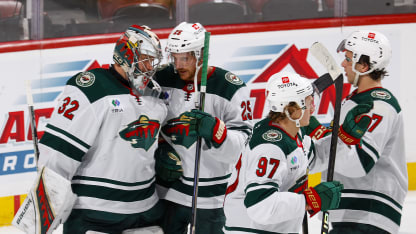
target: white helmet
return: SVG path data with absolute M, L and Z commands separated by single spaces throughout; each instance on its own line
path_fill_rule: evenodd
M 375 70 L 381 70 L 387 66 L 389 62 L 392 55 L 392 52 L 390 44 L 387 38 L 381 33 L 376 31 L 364 30 L 359 30 L 352 33 L 345 39 L 340 43 L 337 49 L 337 52 L 348 50 L 353 53 L 352 60 L 352 68 L 356 74 L 356 81 L 353 82 L 356 87 L 358 80 L 358 75 L 363 75 L 368 74 Z M 369 57 L 370 65 L 370 69 L 363 73 L 356 71 L 355 66 L 363 54 Z
M 284 112 L 290 120 L 295 121 L 297 126 L 300 127 L 299 121 L 302 117 L 306 108 L 306 103 L 305 98 L 314 94 L 314 89 L 311 83 L 308 79 L 304 78 L 299 75 L 295 73 L 289 72 L 282 72 L 274 74 L 270 77 L 267 83 L 266 88 L 266 98 L 269 103 L 270 110 L 274 112 Z M 296 120 L 292 120 L 288 112 L 283 109 L 291 102 L 295 102 L 300 106 L 302 110 L 302 114 L 300 118 Z
M 166 48 L 166 52 L 171 53 L 175 53 L 194 52 L 197 59 L 201 58 L 201 50 L 204 46 L 205 33 L 206 31 L 204 27 L 199 23 L 192 23 L 182 22 L 177 26 L 173 29 L 168 38 L 167 46 Z
M 162 59 L 162 53 L 159 39 L 156 34 L 152 32 L 149 28 L 145 26 L 131 25 L 118 40 L 115 47 L 113 55 L 113 59 L 115 63 L 119 64 L 126 74 L 133 89 L 143 96 L 145 89 L 152 78 Z M 152 70 L 140 70 L 139 65 L 147 60 L 152 63 Z M 140 58 L 141 55 L 146 55 L 146 58 Z M 153 80 L 154 86 L 158 86 Z

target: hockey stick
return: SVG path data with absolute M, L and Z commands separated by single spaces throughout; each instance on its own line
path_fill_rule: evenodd
M 37 132 L 36 122 L 34 108 L 33 98 L 31 90 L 31 84 L 30 80 L 27 80 L 26 83 L 26 92 L 28 108 L 29 112 L 30 120 L 32 135 L 32 139 L 34 147 L 34 153 L 36 162 L 38 161 L 39 157 L 38 139 Z
M 313 85 L 315 89 L 316 90 L 320 93 L 321 93 L 329 87 L 334 83 L 334 81 L 330 75 L 329 73 L 326 73 L 324 74 L 315 80 L 314 79 Z
M 335 82 L 336 99 L 335 102 L 333 122 L 330 150 L 327 177 L 327 181 L 331 181 L 333 180 L 335 160 L 336 158 L 336 150 L 337 146 L 339 125 L 341 106 L 343 86 L 343 80 L 342 71 L 328 51 L 325 46 L 318 42 L 316 42 L 311 46 L 310 51 L 319 62 L 324 66 L 325 66 L 330 75 Z M 324 211 L 323 216 L 321 230 L 321 234 L 327 234 L 329 230 L 329 211 Z
M 190 228 L 190 233 L 193 234 L 195 233 L 196 218 L 197 210 L 198 185 L 199 181 L 199 174 L 200 160 L 202 141 L 201 137 L 198 137 L 196 147 L 196 149 L 194 175 L 193 197 L 192 202 L 192 214 Z M 203 60 L 201 80 L 201 84 L 199 100 L 199 110 L 204 111 L 205 100 L 206 86 L 207 77 L 208 61 L 209 44 L 210 36 L 210 32 L 205 32 L 204 45 Z

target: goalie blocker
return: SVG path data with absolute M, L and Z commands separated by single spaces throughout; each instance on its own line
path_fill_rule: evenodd
M 71 182 L 53 171 L 45 167 L 42 167 L 39 172 L 34 184 L 30 190 L 25 200 L 13 219 L 12 224 L 13 225 L 25 233 L 44 234 L 52 233 L 58 225 L 65 222 L 71 212 L 73 206 L 77 197 L 71 190 Z

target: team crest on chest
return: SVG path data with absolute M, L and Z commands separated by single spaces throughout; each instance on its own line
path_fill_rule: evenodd
M 273 130 L 269 130 L 262 135 L 262 138 L 267 141 L 274 142 L 280 141 L 282 138 L 282 133 L 279 131 L 275 130 L 271 129 Z
M 243 83 L 243 81 L 238 77 L 232 73 L 231 72 L 227 72 L 225 75 L 225 79 L 229 82 L 236 85 L 242 85 Z
M 75 81 L 78 86 L 84 87 L 88 87 L 92 85 L 95 81 L 95 75 L 93 73 L 89 72 L 85 72 L 81 73 L 77 76 Z
M 388 92 L 380 90 L 376 90 L 376 91 L 371 92 L 371 96 L 375 98 L 386 100 L 387 100 L 391 99 L 391 95 Z
M 132 122 L 127 125 L 127 127 L 120 131 L 119 134 L 121 138 L 131 143 L 132 147 L 137 148 L 144 148 L 146 151 L 151 147 L 158 137 L 160 125 L 159 121 L 150 119 L 146 115 L 141 115 L 137 120 Z

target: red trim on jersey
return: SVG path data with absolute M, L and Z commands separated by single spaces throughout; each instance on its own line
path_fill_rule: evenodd
M 205 28 L 214 35 L 261 32 L 304 29 L 323 28 L 365 25 L 391 24 L 408 23 L 416 23 L 416 13 L 412 13 L 410 14 L 378 15 L 368 16 L 359 16 L 339 18 L 307 19 L 303 20 L 281 21 L 226 25 L 206 26 Z M 118 33 L 104 34 L 47 39 L 36 41 L 22 41 L 4 42 L 0 43 L 0 53 L 23 51 L 29 50 L 48 49 L 100 44 L 113 43 L 121 36 L 123 32 Z M 157 29 L 151 30 L 154 32 L 162 39 L 166 39 L 173 28 L 166 28 L 164 29 Z

